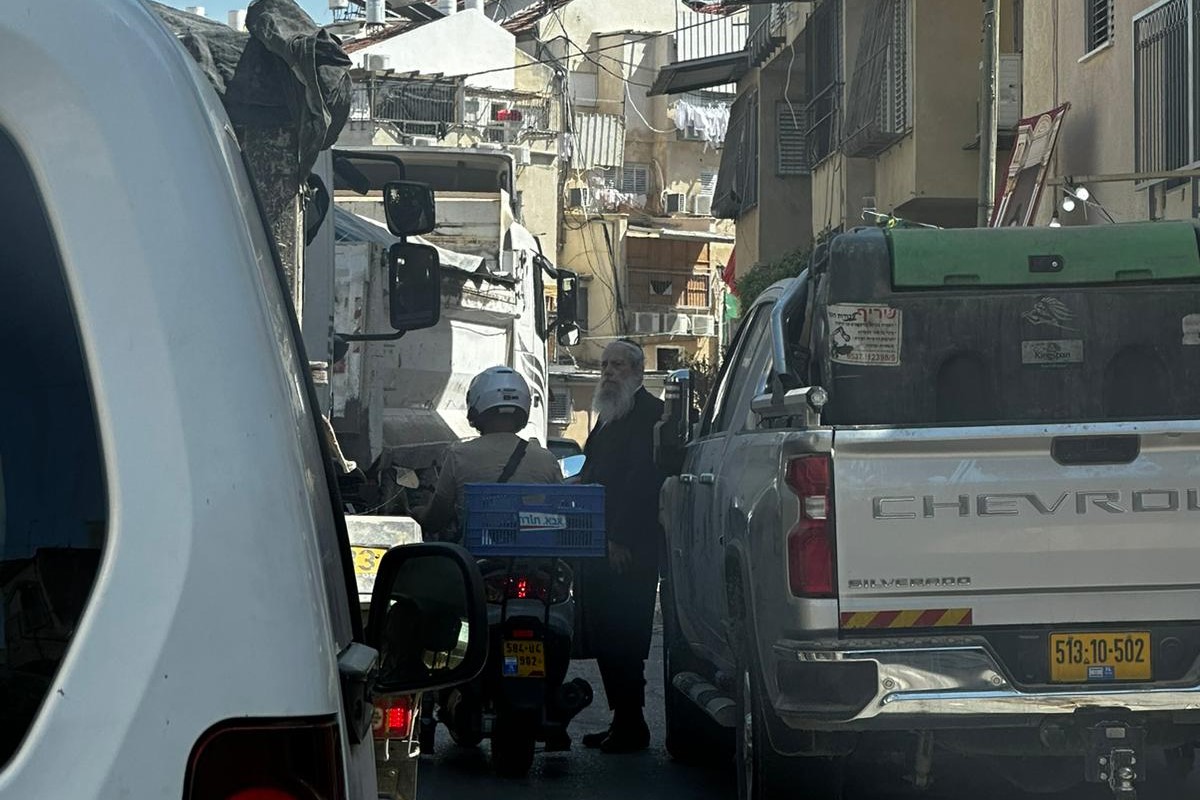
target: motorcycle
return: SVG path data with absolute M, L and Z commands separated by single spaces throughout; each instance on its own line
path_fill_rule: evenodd
M 442 691 L 434 709 L 424 708 L 420 731 L 421 750 L 432 753 L 437 723 L 444 724 L 456 745 L 473 748 L 489 737 L 493 770 L 502 777 L 522 777 L 529 772 L 538 743 L 544 743 L 546 752 L 561 752 L 571 748 L 567 727 L 573 718 L 593 701 L 591 684 L 580 678 L 566 681 L 575 632 L 574 569 L 567 559 L 545 556 L 478 557 L 477 563 L 484 580 L 489 622 L 489 657 L 483 672 L 472 682 Z M 569 483 L 579 470 L 562 465 Z

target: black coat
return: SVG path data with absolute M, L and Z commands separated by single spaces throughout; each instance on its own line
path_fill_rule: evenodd
M 580 656 L 593 657 L 616 653 L 645 659 L 648 654 L 664 533 L 658 519 L 659 494 L 664 478 L 654 462 L 654 427 L 662 418 L 663 403 L 642 388 L 636 394 L 633 409 L 625 417 L 592 430 L 585 446 L 586 461 L 580 482 L 602 484 L 606 490 L 606 529 L 608 540 L 626 546 L 633 554 L 633 568 L 617 575 L 604 559 L 588 559 L 580 569 Z

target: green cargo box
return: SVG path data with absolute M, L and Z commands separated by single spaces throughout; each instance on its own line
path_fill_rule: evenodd
M 1075 227 L 937 230 L 919 229 L 893 229 L 886 231 L 892 258 L 892 280 L 895 290 L 958 286 L 1043 286 L 1184 280 L 1200 278 L 1200 253 L 1196 228 L 1190 221 L 1111 224 Z
M 1193 225 L 1185 222 L 1094 226 L 1068 231 L 1039 229 L 886 231 L 865 228 L 836 237 L 830 246 L 828 263 L 818 274 L 811 329 L 812 384 L 826 387 L 830 396 L 823 418 L 832 425 L 992 424 L 1200 418 L 1200 259 Z M 1060 258 L 1063 268 L 1048 275 L 1030 273 L 1030 255 Z M 978 282 L 959 280 L 970 273 Z

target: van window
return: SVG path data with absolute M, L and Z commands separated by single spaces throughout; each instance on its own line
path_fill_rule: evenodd
M 0 267 L 0 337 L 9 356 L 0 372 L 0 620 L 0 769 L 9 761 L 29 729 L 67 651 L 90 594 L 106 538 L 107 500 L 94 408 L 79 339 L 59 257 L 33 178 L 12 140 L 0 130 Z

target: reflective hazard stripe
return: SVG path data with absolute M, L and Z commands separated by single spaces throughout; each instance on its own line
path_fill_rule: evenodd
M 973 614 L 971 608 L 943 609 L 885 611 L 841 612 L 841 628 L 846 629 L 897 629 L 968 626 L 973 624 Z

